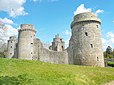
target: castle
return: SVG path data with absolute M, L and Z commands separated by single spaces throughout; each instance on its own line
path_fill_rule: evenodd
M 72 23 L 71 22 L 71 27 L 72 33 L 71 37 L 69 41 L 69 46 L 66 50 L 65 47 L 65 43 L 62 38 L 61 39 L 57 34 L 53 40 L 52 44 L 49 48 L 49 49 L 44 48 L 41 41 L 37 38 L 35 37 L 36 31 L 33 25 L 27 24 L 23 24 L 19 27 L 21 27 L 18 32 L 18 41 L 15 36 L 11 36 L 8 41 L 7 51 L 6 58 L 15 58 L 31 60 L 38 60 L 46 62 L 54 63 L 59 64 L 67 64 L 82 65 L 93 66 L 97 66 L 104 67 L 104 59 L 103 54 L 101 37 L 100 28 L 101 22 L 100 20 L 94 13 L 90 12 L 84 12 L 86 13 L 81 13 L 74 16 L 74 19 Z

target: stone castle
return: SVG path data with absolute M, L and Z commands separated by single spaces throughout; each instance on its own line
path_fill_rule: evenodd
M 66 50 L 65 47 L 65 43 L 62 38 L 61 39 L 57 34 L 53 40 L 52 44 L 49 48 L 49 49 L 44 48 L 42 43 L 39 39 L 35 37 L 36 31 L 33 25 L 27 24 L 23 24 L 19 27 L 21 27 L 18 32 L 18 41 L 15 36 L 11 36 L 8 41 L 7 51 L 6 58 L 15 58 L 31 60 L 38 60 L 46 62 L 54 63 L 59 64 L 69 64 L 80 65 L 97 66 L 104 67 L 104 59 L 103 54 L 101 37 L 100 28 L 101 22 L 100 20 L 94 13 L 90 12 L 84 12 L 86 13 L 81 13 L 74 16 L 74 19 L 72 23 L 71 24 L 72 35 L 69 41 L 69 46 Z

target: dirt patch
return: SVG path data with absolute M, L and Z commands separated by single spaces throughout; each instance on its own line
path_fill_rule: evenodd
M 114 81 L 109 82 L 102 85 L 114 85 Z

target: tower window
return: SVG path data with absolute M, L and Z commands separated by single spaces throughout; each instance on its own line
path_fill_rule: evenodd
M 93 44 L 90 44 L 91 48 L 93 48 Z
M 85 32 L 85 35 L 88 36 L 88 34 L 89 33 Z
M 12 46 L 11 47 L 12 49 Z
M 12 55 L 12 53 L 9 54 Z
M 32 52 L 31 53 L 32 55 Z
M 96 25 L 97 28 L 100 28 L 98 27 L 100 26 Z
M 97 61 L 99 61 L 99 57 L 97 57 Z
M 31 37 L 32 39 L 32 36 Z

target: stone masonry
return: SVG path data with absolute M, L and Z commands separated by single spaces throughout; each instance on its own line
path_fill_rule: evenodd
M 72 23 L 71 24 L 72 35 L 69 41 L 69 46 L 66 50 L 65 47 L 65 43 L 62 38 L 61 39 L 57 34 L 53 40 L 52 44 L 49 48 L 49 49 L 44 48 L 42 43 L 39 39 L 35 37 L 36 31 L 33 25 L 27 24 L 22 24 L 20 30 L 19 28 L 18 41 L 16 41 L 16 38 L 12 36 L 8 41 L 8 46 L 6 58 L 15 58 L 31 60 L 38 60 L 46 62 L 54 63 L 59 64 L 67 64 L 82 65 L 97 66 L 104 67 L 104 62 L 102 46 L 100 28 L 101 22 L 99 18 L 93 13 L 89 12 L 85 12 L 74 16 L 74 19 Z

